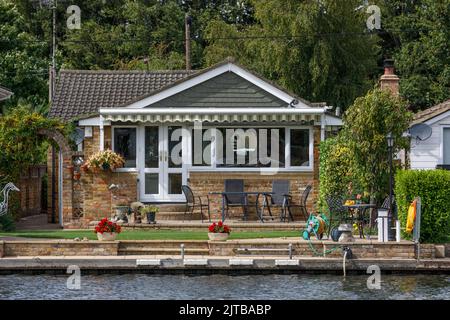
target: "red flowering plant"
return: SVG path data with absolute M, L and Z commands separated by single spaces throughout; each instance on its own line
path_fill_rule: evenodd
M 121 226 L 113 222 L 108 220 L 107 218 L 103 218 L 98 224 L 95 228 L 95 233 L 99 233 L 103 234 L 104 233 L 115 233 L 119 234 L 121 231 Z
M 227 233 L 229 234 L 231 232 L 231 228 L 223 223 L 224 222 L 220 221 L 217 223 L 212 223 L 209 227 L 209 232 L 212 233 Z

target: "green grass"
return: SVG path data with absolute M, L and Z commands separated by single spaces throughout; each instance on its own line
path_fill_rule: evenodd
M 169 230 L 128 231 L 126 230 L 119 234 L 117 239 L 120 240 L 208 240 L 207 232 L 203 231 L 191 231 Z M 58 239 L 70 239 L 87 237 L 88 239 L 93 240 L 97 239 L 96 234 L 91 230 L 84 230 L 80 231 L 74 230 L 40 230 L 34 231 L 3 232 L 0 232 L 0 237 L 14 237 L 35 238 Z M 293 237 L 300 237 L 300 231 L 239 231 L 237 232 L 231 232 L 229 239 L 241 239 L 264 238 Z

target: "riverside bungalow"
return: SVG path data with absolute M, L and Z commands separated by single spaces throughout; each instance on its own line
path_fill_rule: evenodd
M 159 204 L 186 203 L 180 186 L 187 183 L 197 195 L 205 195 L 212 191 L 224 191 L 224 179 L 244 179 L 247 191 L 270 191 L 274 179 L 290 180 L 290 188 L 294 201 L 299 201 L 302 192 L 309 183 L 314 187 L 307 204 L 311 209 L 318 193 L 319 144 L 330 131 L 337 130 L 342 124 L 341 119 L 333 114 L 325 103 L 310 103 L 229 59 L 201 71 L 96 71 L 60 70 L 50 116 L 74 124 L 84 132 L 84 140 L 78 144 L 78 150 L 69 155 L 54 150 L 49 152 L 48 162 L 49 174 L 49 220 L 58 221 L 66 227 L 79 227 L 105 216 L 109 216 L 112 206 L 136 201 Z M 103 149 L 110 149 L 125 157 L 125 166 L 110 173 L 98 174 L 83 173 L 80 178 L 74 178 L 73 172 L 78 170 L 74 164 Z M 212 216 L 219 217 L 221 199 L 212 199 Z

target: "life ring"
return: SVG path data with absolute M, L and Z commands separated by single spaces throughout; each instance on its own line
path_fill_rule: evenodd
M 406 232 L 408 233 L 412 233 L 414 226 L 416 216 L 417 204 L 417 200 L 414 200 L 409 207 L 408 212 L 407 220 L 406 225 Z

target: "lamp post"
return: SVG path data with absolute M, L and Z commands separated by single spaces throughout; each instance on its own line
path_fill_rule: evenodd
M 394 216 L 393 203 L 393 152 L 394 138 L 391 132 L 389 132 L 386 137 L 387 141 L 389 156 L 389 200 L 388 223 L 388 235 L 389 240 L 394 240 L 395 235 L 393 233 L 393 228 L 392 228 Z

